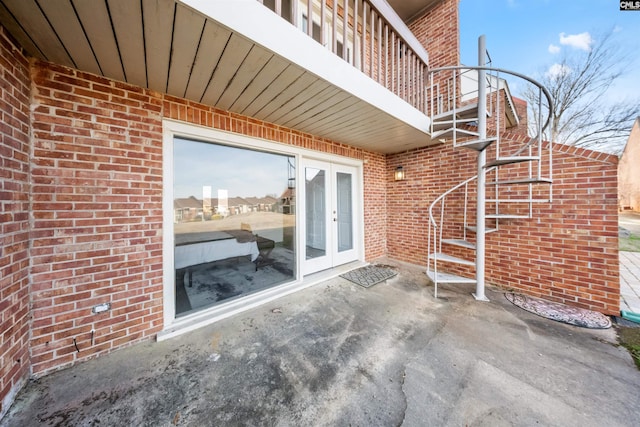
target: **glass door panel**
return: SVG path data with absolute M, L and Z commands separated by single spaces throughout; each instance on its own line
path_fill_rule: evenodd
M 305 196 L 305 231 L 304 235 L 305 245 L 305 252 L 304 273 L 307 274 L 326 269 L 358 259 L 358 228 L 356 224 L 357 200 L 357 168 L 332 163 L 309 160 L 304 160 Z
M 352 175 L 347 173 L 336 172 L 336 191 L 337 205 L 336 209 L 337 235 L 337 251 L 340 252 L 353 249 L 353 213 L 352 190 Z
M 327 212 L 326 197 L 327 193 L 326 176 L 325 170 L 308 167 L 305 170 L 306 210 L 306 259 L 316 258 L 326 256 L 327 252 Z
M 334 216 L 333 221 L 334 227 L 335 243 L 332 249 L 332 264 L 335 266 L 350 262 L 358 259 L 359 254 L 357 249 L 358 243 L 357 210 L 358 191 L 357 178 L 357 168 L 338 164 L 332 164 L 332 195 L 334 209 L 333 210 Z
M 307 160 L 304 167 L 305 193 L 305 225 L 304 242 L 305 253 L 304 272 L 309 273 L 326 269 L 331 267 L 331 208 L 330 165 L 325 163 Z

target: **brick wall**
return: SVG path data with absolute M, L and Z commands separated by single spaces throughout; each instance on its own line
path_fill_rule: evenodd
M 559 144 L 553 144 L 553 201 L 549 204 L 534 205 L 532 220 L 513 220 L 500 225 L 501 231 L 487 235 L 487 277 L 489 281 L 506 288 L 513 288 L 531 295 L 609 314 L 619 314 L 619 273 L 617 197 L 617 157 L 607 154 Z
M 389 179 L 387 186 L 387 227 L 389 231 L 387 239 L 388 256 L 426 267 L 427 255 L 429 205 L 436 197 L 454 185 L 474 175 L 476 170 L 476 161 L 470 150 L 455 150 L 451 144 L 441 144 L 387 156 L 387 172 L 390 177 L 397 166 L 402 166 L 406 176 L 405 181 L 394 181 Z
M 33 374 L 40 375 L 151 337 L 162 328 L 162 118 L 169 118 L 272 141 L 364 160 L 365 257 L 367 261 L 385 254 L 424 266 L 426 258 L 428 205 L 432 199 L 452 185 L 474 174 L 475 158 L 471 153 L 440 145 L 388 156 L 374 153 L 232 113 L 45 62 L 33 61 L 29 77 L 27 62 L 1 31 L 0 70 L 3 74 L 0 158 L 2 162 L 2 252 L 0 256 L 2 303 L 2 398 L 7 398 L 28 372 L 27 352 L 30 345 Z M 554 160 L 560 172 L 556 204 L 538 209 L 536 219 L 550 218 L 546 223 L 510 223 L 507 234 L 489 239 L 488 281 L 609 313 L 617 302 L 617 217 L 609 215 L 616 174 L 611 178 L 612 158 L 564 147 Z M 457 64 L 457 0 L 448 0 L 411 25 L 431 53 L 432 66 Z M 408 180 L 395 182 L 392 178 L 395 167 L 403 165 Z M 110 302 L 111 310 L 95 315 L 91 307 Z M 32 139 L 29 147 L 29 85 L 32 89 L 31 124 Z M 32 302 L 32 323 L 29 331 L 29 294 Z M 517 276 L 511 264 L 517 263 L 522 273 Z M 515 242 L 515 249 L 505 247 Z
M 39 374 L 150 337 L 162 328 L 162 154 L 161 135 L 162 103 L 155 93 L 63 67 L 38 62 L 32 67 L 33 95 L 32 106 L 33 146 L 32 169 L 32 212 L 33 220 L 31 260 L 33 321 L 31 347 L 33 372 Z M 92 307 L 110 302 L 111 310 L 94 315 Z
M 442 0 L 433 7 L 427 10 L 420 16 L 413 18 L 412 22 L 406 24 L 427 51 L 429 55 L 429 69 L 440 67 L 459 65 L 460 61 L 459 48 L 459 23 L 458 6 L 459 0 Z M 459 80 L 456 85 L 457 94 L 449 93 L 446 88 L 452 88 L 452 71 L 445 71 L 425 76 L 425 81 L 429 88 L 439 92 L 433 93 L 428 92 L 426 102 L 427 111 L 433 111 L 437 114 L 442 106 L 441 102 L 444 102 L 445 111 L 449 109 L 445 106 L 454 101 L 453 96 L 457 99 L 460 95 L 461 86 Z M 442 97 L 439 102 L 434 105 L 430 104 L 438 94 Z
M 509 129 L 509 132 L 516 133 L 524 135 L 528 135 L 528 117 L 527 113 L 528 105 L 526 101 L 522 99 L 516 97 L 512 97 L 514 108 L 515 106 L 516 114 L 519 120 L 519 124 L 516 126 Z
M 424 15 L 415 18 L 408 26 L 415 36 L 425 47 L 429 55 L 430 68 L 446 66 L 458 65 L 460 61 L 459 50 L 459 21 L 458 6 L 459 0 L 443 0 L 436 6 L 426 11 Z
M 617 158 L 607 154 L 556 144 L 553 158 L 554 178 L 552 203 L 535 205 L 532 219 L 501 221 L 499 232 L 487 234 L 487 254 L 486 275 L 487 283 L 517 290 L 530 295 L 611 314 L 619 314 L 618 240 L 616 180 Z M 407 175 L 406 181 L 388 183 L 387 190 L 388 222 L 388 253 L 390 257 L 426 266 L 428 233 L 427 222 L 429 205 L 441 193 L 476 173 L 475 151 L 454 148 L 446 144 L 387 156 L 387 173 L 391 174 L 397 165 L 402 165 Z M 473 276 L 474 269 L 464 269 L 448 266 L 450 270 Z M 461 207 L 461 200 L 454 199 L 447 205 Z M 473 260 L 473 253 L 464 254 L 463 248 L 458 255 Z
M 366 151 L 364 159 L 364 219 L 365 241 L 365 258 L 369 261 L 382 256 L 386 255 L 388 231 L 387 226 L 387 212 L 386 184 L 391 178 L 387 171 L 385 155 L 367 152 Z
M 23 383 L 29 372 L 28 340 L 29 336 L 29 172 L 29 102 L 30 90 L 29 65 L 26 58 L 4 29 L 0 26 L 0 294 L 0 417 L 4 414 L 16 393 Z
M 34 86 L 33 109 L 33 230 L 32 275 L 33 323 L 31 344 L 33 372 L 39 375 L 150 337 L 162 329 L 162 122 L 163 117 L 347 157 L 365 159 L 365 186 L 372 195 L 365 203 L 367 226 L 376 227 L 376 232 L 365 235 L 368 259 L 382 255 L 386 247 L 384 196 L 385 175 L 384 156 L 250 118 L 44 62 L 36 62 L 31 70 Z M 102 303 L 111 303 L 111 310 L 98 314 L 92 314 L 92 307 Z

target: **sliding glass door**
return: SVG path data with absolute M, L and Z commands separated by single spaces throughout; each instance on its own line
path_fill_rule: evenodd
M 173 196 L 175 293 L 175 314 L 179 317 L 225 302 L 296 280 L 296 217 L 295 174 L 296 160 L 294 156 L 229 146 L 175 137 L 173 147 Z

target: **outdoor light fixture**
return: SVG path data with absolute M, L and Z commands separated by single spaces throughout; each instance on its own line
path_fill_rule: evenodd
M 397 181 L 405 180 L 405 173 L 402 166 L 398 166 L 395 171 L 394 176 L 394 180 Z

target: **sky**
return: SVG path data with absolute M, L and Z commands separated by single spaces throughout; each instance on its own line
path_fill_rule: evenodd
M 187 198 L 194 195 L 198 200 L 203 198 L 203 187 L 211 187 L 211 197 L 218 198 L 218 190 L 226 190 L 229 197 L 263 197 L 270 194 L 279 197 L 287 187 L 288 181 L 288 157 L 286 156 L 193 141 L 176 138 L 174 145 L 174 198 Z
M 467 65 L 477 65 L 477 38 L 483 33 L 486 37 L 486 45 L 495 66 L 509 69 L 530 75 L 537 73 L 558 59 L 563 49 L 583 49 L 590 36 L 594 42 L 600 32 L 608 32 L 612 30 L 617 41 L 638 52 L 635 64 L 639 71 L 635 75 L 635 92 L 640 94 L 640 84 L 636 76 L 640 73 L 640 11 L 619 11 L 619 1 L 609 0 L 460 0 L 460 43 L 462 62 Z
M 588 49 L 590 44 L 596 42 L 599 34 L 613 32 L 614 40 L 632 53 L 633 63 L 628 73 L 606 94 L 611 100 L 624 99 L 640 99 L 640 11 L 620 11 L 619 0 L 459 0 L 461 62 L 466 65 L 477 65 L 477 50 L 478 36 L 486 35 L 486 46 L 492 59 L 492 66 L 518 72 L 535 78 L 552 69 L 566 49 Z

